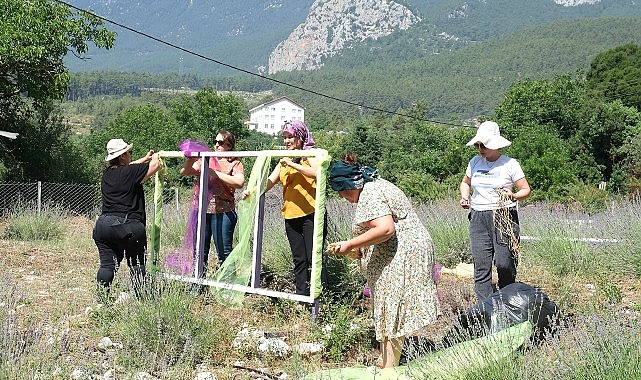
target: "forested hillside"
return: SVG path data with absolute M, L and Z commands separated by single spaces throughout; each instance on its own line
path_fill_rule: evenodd
M 474 116 L 491 114 L 494 107 L 504 96 L 505 91 L 518 80 L 551 78 L 557 75 L 587 69 L 591 60 L 600 52 L 628 42 L 641 43 L 641 18 L 627 19 L 605 19 L 563 21 L 532 28 L 470 46 L 449 54 L 437 54 L 404 62 L 388 63 L 379 51 L 374 50 L 367 56 L 350 53 L 336 60 L 368 61 L 370 65 L 363 65 L 349 70 L 339 63 L 328 62 L 323 70 L 301 73 L 282 73 L 275 78 L 330 96 L 369 106 L 395 111 L 401 108 L 407 109 L 418 103 L 427 104 L 427 111 L 424 117 L 443 121 L 455 118 L 465 119 Z M 274 89 L 275 95 L 288 95 L 307 107 L 307 116 L 312 120 L 316 117 L 353 117 L 364 111 L 358 107 L 285 86 L 279 86 Z
M 400 63 L 376 50 L 357 53 L 347 52 L 329 62 L 322 70 L 301 72 L 280 73 L 269 78 L 321 94 L 359 104 L 391 111 L 410 108 L 414 104 L 426 104 L 424 118 L 441 120 L 462 119 L 491 114 L 494 106 L 502 99 L 506 89 L 518 80 L 548 78 L 587 69 L 591 60 L 600 52 L 628 42 L 641 42 L 641 18 L 603 19 L 564 21 L 532 28 L 485 42 L 480 42 L 448 54 L 434 54 Z M 288 96 L 306 107 L 308 120 L 351 118 L 369 110 L 285 85 L 279 85 L 275 81 L 238 72 L 234 77 L 203 77 L 192 75 L 102 72 L 98 74 L 73 73 L 68 98 L 75 99 L 101 95 L 139 94 L 142 88 L 162 88 L 177 89 L 184 87 L 195 89 L 210 87 L 215 89 L 254 92 L 273 90 L 274 96 Z M 396 45 L 406 40 L 400 35 L 390 38 L 389 45 Z M 345 68 L 344 61 L 352 62 L 353 68 Z
M 310 0 L 252 0 L 236 2 L 197 0 L 188 1 L 158 0 L 152 3 L 117 0 L 75 0 L 69 2 L 78 8 L 91 10 L 107 19 L 209 58 L 256 73 L 265 72 L 270 53 L 298 26 L 304 22 L 314 2 Z M 358 55 L 374 50 L 380 54 L 379 59 L 403 62 L 412 58 L 425 57 L 435 52 L 443 54 L 474 43 L 488 40 L 533 26 L 561 20 L 592 19 L 606 17 L 641 17 L 641 5 L 633 2 L 609 1 L 573 6 L 564 6 L 552 0 L 537 1 L 517 0 L 493 0 L 470 2 L 459 0 L 439 0 L 433 1 L 406 0 L 397 2 L 407 7 L 423 20 L 406 31 L 397 31 L 388 38 L 380 40 L 363 39 L 347 45 L 344 53 L 354 49 Z M 113 30 L 119 33 L 115 48 L 108 51 L 91 51 L 87 60 L 81 60 L 69 55 L 65 62 L 72 72 L 106 70 L 192 74 L 203 76 L 233 75 L 234 71 L 229 68 L 173 48 L 118 26 L 107 23 Z M 340 64 L 351 67 L 355 62 L 344 59 Z M 355 16 L 347 12 L 339 16 L 349 19 Z M 334 25 L 328 24 L 320 27 L 331 29 Z M 324 3 L 339 3 L 333 0 Z M 358 58 L 357 62 L 368 62 Z
M 620 18 L 587 20 L 564 21 L 529 29 L 470 46 L 449 54 L 432 55 L 426 58 L 388 65 L 376 50 L 363 59 L 369 61 L 371 65 L 347 70 L 339 64 L 328 63 L 323 70 L 303 73 L 282 73 L 276 77 L 281 80 L 331 96 L 372 107 L 378 107 L 392 111 L 402 108 L 406 109 L 417 103 L 427 104 L 426 118 L 445 120 L 456 118 L 464 119 L 480 115 L 490 115 L 494 107 L 504 96 L 506 89 L 518 80 L 551 78 L 557 75 L 588 68 L 591 60 L 600 52 L 628 42 L 641 43 L 641 18 L 628 19 Z M 274 89 L 275 95 L 288 95 L 307 107 L 307 114 L 311 120 L 318 115 L 337 114 L 356 115 L 363 110 L 357 107 L 286 86 L 279 86 Z

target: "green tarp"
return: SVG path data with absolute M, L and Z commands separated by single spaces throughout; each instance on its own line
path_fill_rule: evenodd
M 436 352 L 431 353 L 424 357 L 416 359 L 405 365 L 393 368 L 381 369 L 374 367 L 359 367 L 339 368 L 320 371 L 306 376 L 304 380 L 363 380 L 432 379 L 460 379 L 476 370 L 513 354 L 517 349 L 523 345 L 532 334 L 533 326 L 530 322 L 526 321 L 493 334 L 472 340 L 466 341 Z

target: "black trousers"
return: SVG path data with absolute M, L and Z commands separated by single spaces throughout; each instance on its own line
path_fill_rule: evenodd
M 312 254 L 314 230 L 314 218 L 315 212 L 302 217 L 290 219 L 285 219 L 285 225 L 286 233 L 292 253 L 296 286 L 296 294 L 306 295 L 310 295 L 310 282 L 312 262 Z M 322 242 L 324 242 L 327 230 L 327 215 L 325 212 L 325 219 Z M 325 283 L 326 273 L 324 267 L 321 276 L 321 281 Z
M 133 219 L 126 220 L 122 217 L 113 215 L 100 215 L 93 230 L 92 236 L 98 249 L 100 264 L 96 277 L 98 284 L 108 288 L 114 279 L 115 273 L 120 265 L 121 261 L 125 258 L 129 267 L 132 272 L 134 281 L 138 280 L 145 275 L 145 257 L 147 245 L 147 240 L 145 226 L 141 221 Z

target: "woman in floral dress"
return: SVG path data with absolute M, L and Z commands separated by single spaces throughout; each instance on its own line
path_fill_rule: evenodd
M 439 312 L 433 268 L 434 263 L 433 244 L 429 233 L 420 221 L 409 200 L 399 188 L 378 176 L 372 168 L 357 166 L 355 156 L 349 154 L 330 169 L 330 185 L 342 198 L 357 205 L 353 225 L 354 238 L 330 244 L 328 251 L 361 260 L 361 267 L 371 289 L 376 337 L 381 344 L 381 354 L 379 366 L 386 368 L 398 365 L 405 337 L 414 334 L 435 321 Z

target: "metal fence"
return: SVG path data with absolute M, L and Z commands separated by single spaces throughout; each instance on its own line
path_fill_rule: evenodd
M 15 210 L 21 210 L 27 208 L 37 210 L 38 214 L 45 208 L 55 208 L 63 210 L 71 214 L 93 217 L 99 213 L 101 202 L 100 184 L 64 183 L 54 183 L 38 181 L 27 183 L 0 183 L 0 215 L 4 215 Z M 175 202 L 177 207 L 179 202 L 178 189 L 174 188 L 164 189 L 163 195 L 166 202 Z

